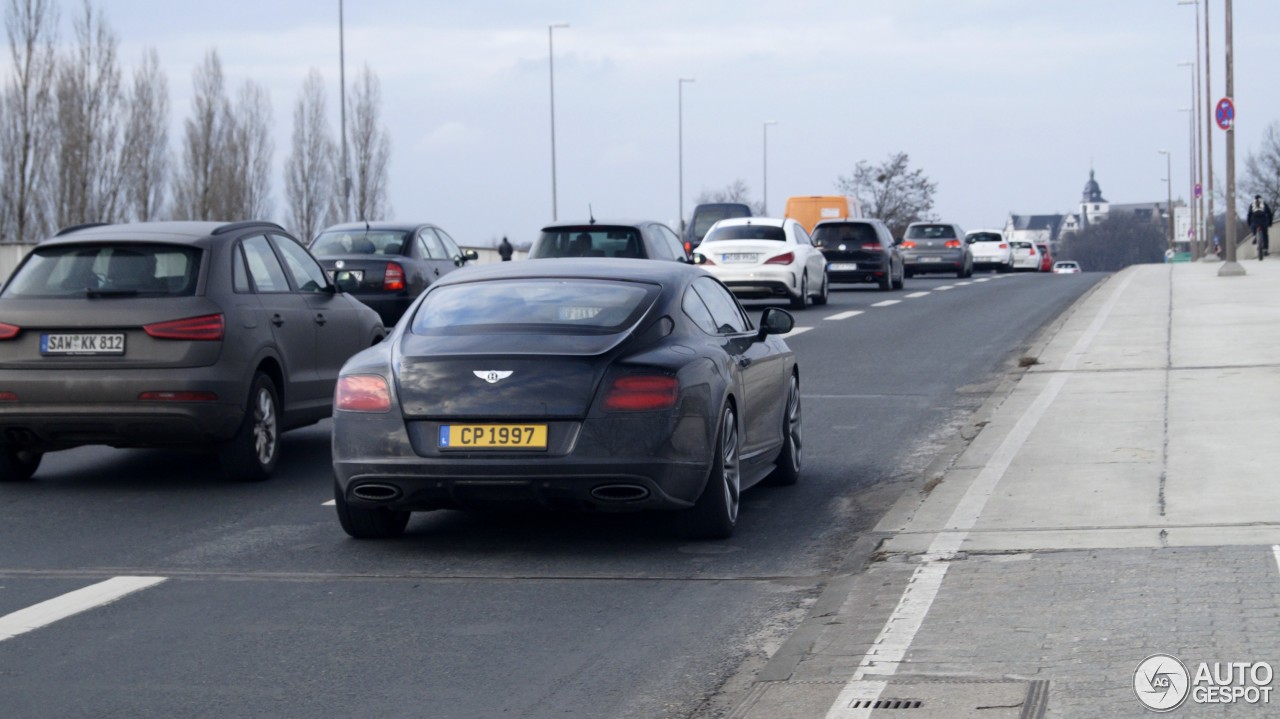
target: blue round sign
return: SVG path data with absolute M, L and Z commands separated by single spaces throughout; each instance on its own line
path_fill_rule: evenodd
M 1219 127 L 1224 130 L 1229 130 L 1233 127 L 1235 116 L 1235 108 L 1232 99 L 1223 97 L 1216 106 L 1215 115 L 1216 121 Z

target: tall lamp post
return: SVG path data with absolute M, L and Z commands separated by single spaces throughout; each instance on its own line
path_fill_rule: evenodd
M 1179 112 L 1188 113 L 1189 135 L 1189 187 L 1190 191 L 1188 203 L 1189 219 L 1188 233 L 1192 255 L 1192 259 L 1196 259 L 1197 233 L 1197 223 L 1195 189 L 1196 184 L 1195 165 L 1196 152 L 1195 121 L 1196 114 L 1194 106 L 1179 108 Z
M 768 165 L 767 158 L 767 147 L 768 127 L 779 124 L 776 120 L 771 120 L 763 122 L 763 169 L 762 210 L 764 215 L 768 215 L 767 204 L 767 169 Z
M 552 221 L 558 220 L 557 185 L 556 174 L 556 147 L 554 89 L 554 65 L 553 30 L 559 28 L 569 28 L 569 23 L 553 23 L 548 26 L 549 60 L 550 114 L 551 179 L 552 201 Z
M 682 139 L 683 129 L 683 115 L 682 102 L 683 84 L 695 82 L 695 78 L 678 78 L 678 161 L 679 227 L 682 238 L 685 230 L 685 221 L 683 211 L 683 143 Z
M 340 130 L 342 138 L 341 151 L 341 171 L 343 187 L 343 207 L 342 220 L 347 222 L 350 218 L 350 198 L 351 184 L 349 172 L 347 131 L 346 130 L 345 75 L 345 57 L 343 0 L 339 0 L 340 62 Z
M 1171 153 L 1165 149 L 1161 149 L 1157 151 L 1166 157 L 1166 175 L 1164 179 L 1167 186 L 1168 198 L 1166 209 L 1166 220 L 1168 228 L 1168 250 L 1172 253 L 1174 246 L 1173 211 L 1172 204 L 1171 177 Z
M 1203 206 L 1199 173 L 1197 167 L 1200 161 L 1200 137 L 1198 83 L 1199 74 L 1196 70 L 1198 62 L 1178 62 L 1179 66 L 1187 67 L 1191 70 L 1190 77 L 1190 93 L 1191 101 L 1190 107 L 1181 109 L 1189 114 L 1191 162 L 1190 169 L 1191 192 L 1189 199 L 1191 210 L 1191 234 L 1193 259 L 1199 259 L 1202 234 L 1201 230 L 1203 219 Z
M 1226 130 L 1226 259 L 1218 271 L 1218 276 L 1239 276 L 1247 273 L 1237 260 L 1235 177 L 1235 143 L 1234 118 Z M 1234 90 L 1233 65 L 1233 23 L 1232 0 L 1225 0 L 1224 16 L 1225 64 L 1225 86 L 1226 98 L 1232 98 Z
M 1208 189 L 1204 182 L 1204 151 L 1205 143 L 1203 131 L 1209 128 L 1202 126 L 1201 109 L 1203 105 L 1201 99 L 1200 69 L 1201 53 L 1201 30 L 1199 10 L 1199 0 L 1179 0 L 1178 5 L 1189 5 L 1194 7 L 1196 18 L 1196 57 L 1193 73 L 1193 109 L 1196 143 L 1196 188 L 1200 191 L 1192 196 L 1196 204 L 1199 220 L 1196 227 L 1199 240 L 1195 249 L 1195 259 L 1203 256 L 1207 247 L 1212 243 L 1211 233 L 1206 232 L 1205 201 L 1204 197 Z

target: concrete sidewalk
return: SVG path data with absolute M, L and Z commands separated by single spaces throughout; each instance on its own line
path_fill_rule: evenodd
M 733 716 L 737 719 L 932 717 L 1141 717 L 1186 695 L 1175 716 L 1280 717 L 1280 696 L 1261 701 L 1280 680 L 1268 675 L 1280 666 L 1280 327 L 1280 264 L 1279 260 L 1245 263 L 1246 277 L 1218 278 L 1216 262 L 1136 266 L 1110 277 L 1062 318 L 1034 350 L 1038 363 L 1010 382 L 977 414 L 973 437 L 890 511 L 867 542 L 875 547 L 864 570 L 832 583 L 798 632 L 773 657 Z M 1246 662 L 1254 677 L 1225 676 L 1232 662 Z M 1155 654 L 1173 655 L 1191 676 L 1181 677 L 1172 659 L 1143 660 Z M 1233 704 L 1203 701 L 1238 695 Z M 1218 669 L 1216 680 L 1195 675 Z

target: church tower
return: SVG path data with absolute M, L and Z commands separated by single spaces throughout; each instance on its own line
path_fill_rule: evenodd
M 1110 210 L 1110 205 L 1101 192 L 1100 187 L 1095 178 L 1094 171 L 1091 167 L 1088 181 L 1084 187 L 1080 207 L 1080 217 L 1084 226 L 1106 219 Z

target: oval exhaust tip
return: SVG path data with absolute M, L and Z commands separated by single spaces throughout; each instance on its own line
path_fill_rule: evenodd
M 650 493 L 646 487 L 635 485 L 612 484 L 598 486 L 591 491 L 592 497 L 601 501 L 618 502 L 625 502 L 638 501 L 648 498 Z
M 351 490 L 352 495 L 357 498 L 370 501 L 390 501 L 396 499 L 400 496 L 400 492 L 399 488 L 392 485 L 384 484 L 369 483 L 359 485 Z

